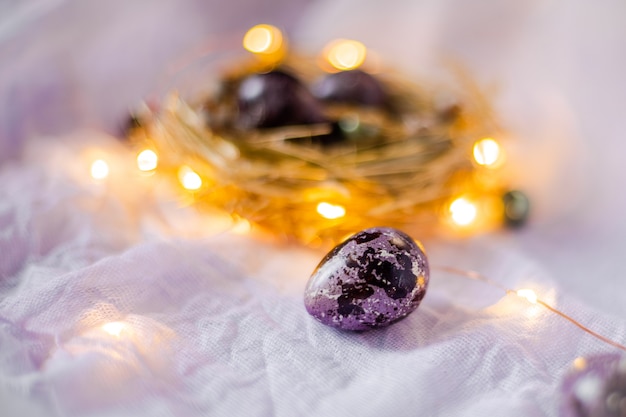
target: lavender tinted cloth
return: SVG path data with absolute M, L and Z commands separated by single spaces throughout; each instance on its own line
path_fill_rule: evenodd
M 217 220 L 177 205 L 171 192 L 153 193 L 149 184 L 123 170 L 134 157 L 115 147 L 116 141 L 90 132 L 63 139 L 46 135 L 69 132 L 74 125 L 113 129 L 136 100 L 170 83 L 163 68 L 183 49 L 201 47 L 204 31 L 237 20 L 242 28 L 272 15 L 265 5 L 216 2 L 201 10 L 201 2 L 113 2 L 31 1 L 0 4 L 0 320 L 0 415 L 57 416 L 297 416 L 558 416 L 560 383 L 576 357 L 613 351 L 565 321 L 512 295 L 435 271 L 419 309 L 393 326 L 363 334 L 349 334 L 318 325 L 306 312 L 301 303 L 306 280 L 324 254 L 309 250 L 273 246 L 219 226 Z M 462 61 L 483 86 L 500 86 L 494 100 L 518 147 L 508 153 L 507 163 L 532 199 L 534 213 L 527 227 L 515 235 L 503 232 L 466 240 L 425 241 L 431 264 L 478 270 L 510 288 L 533 288 L 538 295 L 606 336 L 626 342 L 624 237 L 623 104 L 626 100 L 624 5 L 620 0 L 531 2 L 485 0 L 449 1 L 321 1 L 302 12 L 303 21 L 287 16 L 298 40 L 316 51 L 331 37 L 357 38 L 383 52 L 386 61 L 417 71 L 450 54 Z M 83 148 L 115 148 L 108 155 L 112 173 L 107 181 L 94 182 L 88 177 L 90 157 Z M 80 20 L 80 4 L 102 5 Z M 25 147 L 24 156 L 18 160 L 7 155 Z

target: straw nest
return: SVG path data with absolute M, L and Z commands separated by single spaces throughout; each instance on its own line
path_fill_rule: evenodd
M 352 104 L 322 103 L 323 112 L 331 123 L 282 126 L 270 128 L 242 128 L 236 124 L 239 113 L 236 91 L 242 80 L 259 69 L 247 67 L 220 79 L 218 93 L 190 105 L 173 93 L 159 109 L 142 114 L 139 126 L 131 130 L 130 140 L 139 147 L 155 149 L 159 156 L 159 172 L 178 181 L 181 166 L 189 167 L 202 178 L 202 186 L 191 193 L 198 207 L 217 207 L 239 218 L 243 218 L 275 235 L 312 245 L 333 243 L 362 228 L 381 225 L 397 227 L 424 236 L 440 231 L 445 209 L 453 197 L 469 192 L 474 194 L 483 192 L 473 173 L 478 169 L 472 164 L 471 151 L 475 139 L 495 134 L 496 126 L 487 102 L 474 86 L 463 77 L 455 89 L 427 88 L 390 73 L 375 75 L 386 91 L 388 105 L 384 108 L 374 108 Z M 311 70 L 312 66 L 295 61 L 281 66 L 308 85 L 323 74 Z M 326 146 L 317 139 L 339 129 L 342 140 Z

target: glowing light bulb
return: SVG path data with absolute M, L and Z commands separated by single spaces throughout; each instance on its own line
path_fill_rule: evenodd
M 451 202 L 449 209 L 451 215 L 452 221 L 456 224 L 460 226 L 465 226 L 469 225 L 476 219 L 477 213 L 477 207 L 471 202 L 465 198 L 461 197 Z
M 124 323 L 120 322 L 112 322 L 104 324 L 101 328 L 104 331 L 110 335 L 115 337 L 119 337 L 126 326 Z
M 263 24 L 255 26 L 248 30 L 243 39 L 243 45 L 246 50 L 256 54 L 271 54 L 277 52 L 283 44 L 283 36 L 281 31 L 277 28 L 271 25 Z
M 317 210 L 318 214 L 327 219 L 337 219 L 345 216 L 346 212 L 345 208 L 340 205 L 336 205 L 325 202 L 320 202 L 317 206 Z
M 249 221 L 248 221 L 244 219 L 241 219 L 235 223 L 232 228 L 232 232 L 236 234 L 243 235 L 250 233 L 252 227 Z
M 105 179 L 109 174 L 109 167 L 107 163 L 102 159 L 98 159 L 92 163 L 90 171 L 92 178 L 99 180 Z
M 484 138 L 475 142 L 473 149 L 473 155 L 477 164 L 488 167 L 497 167 L 501 161 L 502 152 L 499 144 L 493 138 Z
M 578 370 L 582 370 L 586 368 L 587 366 L 587 360 L 583 357 L 578 357 L 573 361 L 573 365 L 574 369 Z
M 360 42 L 352 40 L 338 39 L 326 46 L 325 51 L 325 56 L 328 62 L 335 68 L 342 71 L 355 69 L 362 65 L 365 59 L 367 52 L 367 48 Z
M 156 169 L 158 162 L 158 157 L 156 153 L 152 150 L 146 149 L 139 153 L 137 157 L 137 165 L 139 170 L 146 172 Z
M 179 170 L 178 174 L 179 180 L 181 184 L 185 189 L 194 191 L 200 189 L 202 185 L 202 180 L 200 176 L 188 166 L 182 166 Z
M 533 304 L 537 304 L 538 298 L 536 294 L 533 290 L 529 289 L 521 289 L 516 292 L 518 296 L 525 299 L 529 302 Z

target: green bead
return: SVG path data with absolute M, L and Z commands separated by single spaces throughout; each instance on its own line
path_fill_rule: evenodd
M 507 226 L 517 228 L 515 227 L 520 227 L 525 224 L 529 216 L 530 208 L 530 202 L 527 196 L 520 191 L 514 190 L 506 193 L 502 197 L 504 205 L 504 221 Z

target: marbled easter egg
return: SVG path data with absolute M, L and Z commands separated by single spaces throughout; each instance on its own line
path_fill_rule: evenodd
M 266 73 L 257 73 L 250 75 L 242 80 L 239 86 L 237 94 L 238 108 L 238 127 L 245 129 L 256 128 L 270 128 L 291 125 L 306 125 L 324 123 L 329 122 L 323 113 L 321 105 L 313 96 L 301 81 L 290 73 L 279 70 L 274 70 Z
M 316 268 L 306 286 L 304 300 L 307 312 L 322 323 L 340 329 L 360 331 L 387 326 L 403 318 L 416 309 L 425 295 L 429 280 L 429 270 L 427 258 L 422 247 L 406 234 L 393 228 L 379 227 L 364 230 L 354 235 L 330 251 Z
M 578 358 L 570 372 L 564 378 L 561 389 L 562 397 L 560 412 L 560 417 L 626 417 L 626 358 L 618 353 L 607 353 L 590 356 L 586 358 Z
M 313 85 L 312 90 L 313 94 L 321 100 L 328 102 L 354 104 L 369 107 L 382 107 L 387 103 L 388 99 L 387 94 L 382 84 L 372 75 L 360 70 L 352 70 L 350 71 L 342 71 L 326 75 Z

